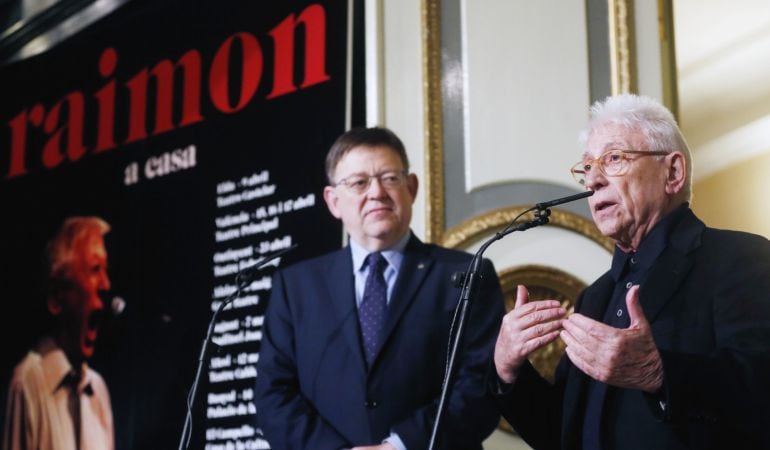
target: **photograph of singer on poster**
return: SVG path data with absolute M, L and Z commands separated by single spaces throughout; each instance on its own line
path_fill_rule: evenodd
M 103 238 L 110 230 L 109 224 L 97 217 L 68 217 L 46 246 L 45 302 L 51 326 L 15 368 L 10 383 L 3 440 L 3 450 L 74 449 L 100 449 L 109 450 L 114 448 L 113 417 L 109 391 L 103 377 L 87 363 L 94 352 L 106 306 L 104 301 L 111 287 L 108 271 L 108 257 Z

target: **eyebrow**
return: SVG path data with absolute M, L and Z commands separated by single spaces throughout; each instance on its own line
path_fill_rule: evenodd
M 340 179 L 345 179 L 356 176 L 368 176 L 366 177 L 374 176 L 378 176 L 386 173 L 395 172 L 402 172 L 407 169 L 395 169 L 389 168 L 384 170 L 376 172 L 375 174 L 370 174 L 366 171 L 360 171 L 352 173 Z
M 621 150 L 627 146 L 626 142 L 615 141 L 611 141 L 604 144 L 602 148 L 602 153 L 607 152 L 605 151 L 616 149 Z M 587 151 L 584 151 L 582 156 L 583 160 L 590 159 Z

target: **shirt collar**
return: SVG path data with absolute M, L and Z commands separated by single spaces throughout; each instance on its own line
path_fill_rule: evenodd
M 68 359 L 65 353 L 56 343 L 54 339 L 50 337 L 46 337 L 41 340 L 37 347 L 37 352 L 39 353 L 48 391 L 53 392 L 62 387 L 68 385 L 73 385 L 75 379 L 77 382 L 78 390 L 90 395 L 94 394 L 91 385 L 91 375 L 86 362 L 83 362 L 82 371 L 83 375 L 81 379 Z
M 657 223 L 653 228 L 643 239 L 637 251 L 633 252 L 625 252 L 616 245 L 610 272 L 611 275 L 616 282 L 623 276 L 624 268 L 629 260 L 640 269 L 647 270 L 652 267 L 653 263 L 666 247 L 668 241 L 668 237 L 673 229 L 685 215 L 685 212 L 689 210 L 689 203 L 686 202 L 676 208 Z
M 379 251 L 390 266 L 394 268 L 398 273 L 403 257 L 403 252 L 411 236 L 411 231 L 408 231 L 403 237 L 392 246 L 386 249 Z M 365 270 L 364 264 L 367 256 L 371 253 L 352 239 L 350 239 L 350 247 L 354 271 L 358 272 Z

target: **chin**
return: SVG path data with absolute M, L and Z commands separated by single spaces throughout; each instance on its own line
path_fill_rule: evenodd
M 81 356 L 85 359 L 89 359 L 93 354 L 95 350 L 95 346 L 93 342 L 85 342 L 81 344 L 80 350 Z
M 618 233 L 618 229 L 617 224 L 606 221 L 602 222 L 596 223 L 596 225 L 602 235 L 609 237 L 614 239 Z
M 379 239 L 386 239 L 396 233 L 396 228 L 390 223 L 380 223 L 367 228 L 366 233 L 367 235 Z

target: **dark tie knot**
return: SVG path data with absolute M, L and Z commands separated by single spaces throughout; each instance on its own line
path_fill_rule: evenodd
M 80 384 L 83 376 L 79 373 L 73 370 L 66 374 L 62 381 L 62 385 L 70 388 L 73 393 L 78 393 Z M 89 382 L 82 388 L 82 393 L 83 393 L 89 396 L 93 396 L 94 392 L 90 382 Z
M 382 273 L 387 266 L 387 262 L 384 258 L 380 252 L 373 252 L 368 255 L 367 254 L 366 263 L 370 274 L 375 274 Z

